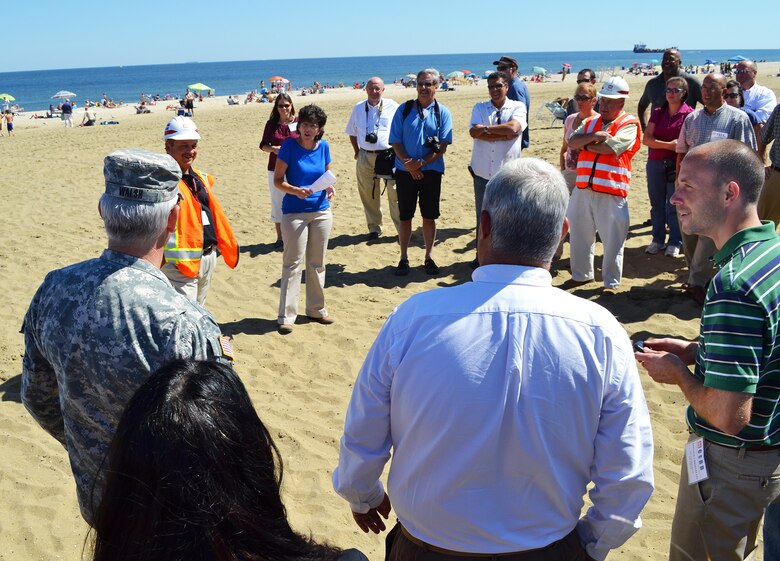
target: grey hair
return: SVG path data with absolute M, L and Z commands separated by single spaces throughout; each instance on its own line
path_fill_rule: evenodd
M 168 201 L 156 203 L 138 202 L 115 196 L 103 194 L 99 201 L 99 210 L 103 220 L 109 243 L 132 247 L 144 251 L 151 249 L 166 229 L 169 215 L 171 211 L 178 202 L 177 197 Z
M 434 83 L 438 85 L 440 78 L 440 72 L 433 68 L 425 68 L 427 69 L 420 70 L 417 74 L 416 80 L 419 82 L 422 75 L 426 74 L 430 74 Z
M 532 262 L 550 263 L 561 238 L 562 226 L 567 208 L 569 196 L 566 183 L 560 171 L 545 161 L 531 157 L 516 159 L 504 165 L 487 184 L 482 209 L 491 216 L 491 249 L 497 254 Z

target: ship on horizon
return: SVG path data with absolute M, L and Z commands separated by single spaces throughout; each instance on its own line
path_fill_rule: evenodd
M 660 53 L 665 51 L 670 48 L 673 49 L 677 49 L 677 47 L 659 48 L 647 48 L 646 44 L 642 43 L 634 44 L 633 51 L 635 53 Z

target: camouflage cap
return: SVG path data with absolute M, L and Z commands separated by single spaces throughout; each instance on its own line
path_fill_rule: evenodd
M 105 194 L 140 202 L 155 203 L 168 201 L 178 196 L 178 183 L 181 178 L 181 171 L 179 166 L 173 158 L 166 154 L 156 153 L 137 148 L 117 150 L 104 158 Z

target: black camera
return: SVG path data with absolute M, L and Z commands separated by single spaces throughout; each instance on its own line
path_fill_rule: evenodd
M 366 133 L 365 138 L 365 142 L 373 144 L 377 143 L 378 139 L 376 132 L 369 132 L 371 133 Z
M 440 153 L 441 147 L 440 140 L 438 136 L 430 136 L 426 138 L 424 146 L 431 149 L 435 153 Z

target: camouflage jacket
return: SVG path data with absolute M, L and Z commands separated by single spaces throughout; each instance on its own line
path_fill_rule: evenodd
M 175 292 L 166 277 L 148 261 L 107 249 L 100 257 L 50 272 L 33 298 L 22 327 L 25 339 L 22 379 L 22 402 L 38 423 L 66 447 L 77 486 L 78 499 L 84 517 L 89 523 L 102 491 L 102 477 L 97 474 L 125 406 L 136 390 L 150 374 L 168 362 L 178 358 L 226 360 L 221 349 L 219 327 L 208 311 Z

